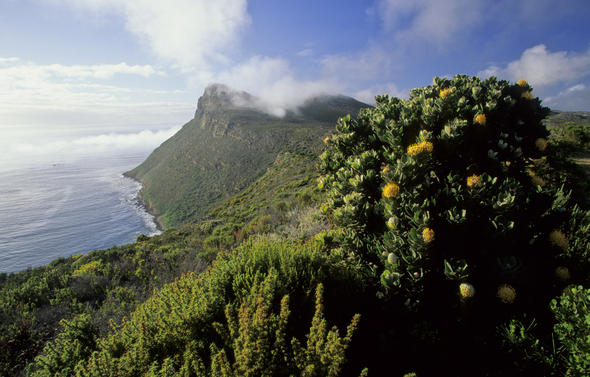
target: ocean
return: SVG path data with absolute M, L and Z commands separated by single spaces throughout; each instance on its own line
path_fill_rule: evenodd
M 122 135 L 101 135 L 74 139 L 59 145 L 64 148 L 75 145 L 79 147 L 75 154 L 66 152 L 41 155 L 24 163 L 19 163 L 17 154 L 12 153 L 11 159 L 13 163 L 0 164 L 0 272 L 14 272 L 45 265 L 57 258 L 132 243 L 139 234 L 153 235 L 160 233 L 154 220 L 137 199 L 137 195 L 141 187 L 139 183 L 122 175 L 142 162 L 155 146 L 178 130 L 172 129 L 164 132 L 149 133 L 153 145 L 127 148 L 125 142 L 114 148 L 106 147 L 102 144 L 111 144 L 113 140 L 121 140 Z M 123 136 L 124 140 L 145 140 L 145 132 Z M 34 151 L 35 145 L 27 145 Z

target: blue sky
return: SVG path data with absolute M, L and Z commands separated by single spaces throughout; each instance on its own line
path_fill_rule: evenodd
M 321 93 L 342 93 L 370 103 L 377 93 L 405 97 L 411 88 L 431 84 L 433 76 L 452 76 L 457 73 L 484 76 L 495 75 L 513 82 L 524 77 L 535 87 L 534 93 L 549 107 L 565 110 L 590 110 L 590 3 L 586 0 L 508 0 L 490 1 L 468 0 L 376 0 L 370 1 L 290 0 L 0 0 L 0 135 L 37 135 L 57 129 L 87 130 L 88 134 L 151 130 L 161 138 L 163 134 L 155 131 L 177 127 L 192 118 L 198 98 L 208 83 L 218 82 L 259 95 L 265 102 L 270 112 L 279 115 L 286 109 L 295 107 L 309 96 Z

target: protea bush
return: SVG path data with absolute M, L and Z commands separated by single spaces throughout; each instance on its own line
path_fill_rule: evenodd
M 398 297 L 411 312 L 429 306 L 461 314 L 476 308 L 489 314 L 540 307 L 546 308 L 551 297 L 557 295 L 566 284 L 584 279 L 580 265 L 588 261 L 588 214 L 568 202 L 568 195 L 545 174 L 546 155 L 550 150 L 547 141 L 548 132 L 541 121 L 549 113 L 532 94 L 532 87 L 523 79 L 516 83 L 458 75 L 452 79 L 435 78 L 432 85 L 412 90 L 408 100 L 379 96 L 375 108 L 362 110 L 357 119 L 341 118 L 337 125 L 337 132 L 326 139 L 327 148 L 321 157 L 322 176 L 319 185 L 328 191 L 328 201 L 323 207 L 334 228 L 323 238 L 333 241 L 332 252 L 363 262 L 381 280 L 382 288 L 378 295 L 385 298 Z

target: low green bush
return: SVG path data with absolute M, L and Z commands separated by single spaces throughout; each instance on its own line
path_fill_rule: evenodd
M 98 335 L 98 331 L 91 321 L 90 315 L 86 314 L 82 314 L 75 317 L 71 320 L 63 320 L 59 323 L 64 329 L 55 340 L 49 343 L 44 347 L 43 354 L 36 358 L 35 363 L 37 367 L 35 371 L 29 374 L 31 377 L 60 377 L 71 376 L 74 372 L 74 368 L 79 360 L 89 357 L 95 346 L 95 342 Z
M 556 318 L 557 322 L 554 327 L 554 331 L 562 346 L 565 360 L 564 370 L 561 370 L 563 376 L 581 377 L 590 375 L 590 289 L 586 289 L 581 286 L 573 286 L 566 289 L 560 297 L 551 301 L 551 308 Z
M 80 360 L 76 370 L 79 376 L 184 375 L 277 375 L 340 375 L 345 359 L 345 352 L 360 319 L 352 313 L 355 308 L 347 305 L 346 298 L 361 297 L 365 283 L 354 270 L 333 262 L 314 244 L 301 245 L 293 242 L 271 242 L 259 239 L 248 241 L 232 253 L 222 252 L 209 270 L 199 275 L 190 273 L 165 286 L 139 307 L 113 334 L 98 341 L 99 347 L 88 360 Z M 329 330 L 322 305 L 322 297 L 329 302 L 331 323 L 348 328 L 342 337 L 336 327 Z M 360 369 L 355 371 L 347 371 L 348 375 L 359 375 Z M 329 294 L 322 295 L 322 288 Z

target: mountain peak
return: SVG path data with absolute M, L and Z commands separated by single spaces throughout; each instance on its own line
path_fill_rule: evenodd
M 239 111 L 243 114 L 244 110 L 254 113 L 259 113 L 260 116 L 292 119 L 305 119 L 311 121 L 334 122 L 341 116 L 348 114 L 355 116 L 360 108 L 369 106 L 350 97 L 341 95 L 319 94 L 309 97 L 300 103 L 295 103 L 290 105 L 270 102 L 244 91 L 234 89 L 224 84 L 216 83 L 206 87 L 202 96 L 199 98 L 195 118 L 203 120 L 202 127 L 214 117 L 218 121 L 222 121 L 227 126 L 228 116 L 227 111 Z
M 198 109 L 201 109 L 217 107 L 245 107 L 254 100 L 253 96 L 246 92 L 233 89 L 226 85 L 217 83 L 207 86 L 203 94 L 198 101 Z

